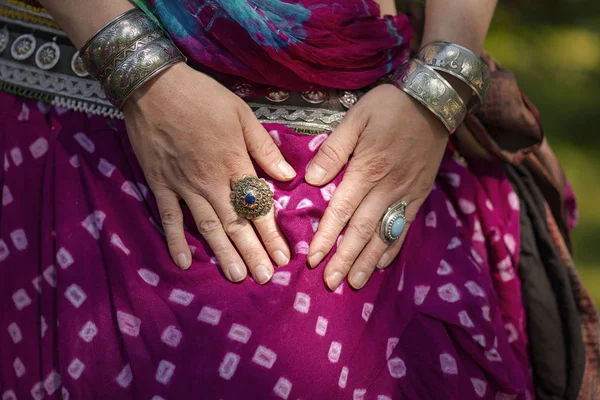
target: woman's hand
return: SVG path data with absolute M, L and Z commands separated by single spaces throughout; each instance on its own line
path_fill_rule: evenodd
M 147 180 L 156 198 L 171 257 L 180 268 L 187 269 L 191 263 L 191 254 L 184 235 L 183 220 L 179 200 L 184 200 L 192 213 L 199 231 L 213 250 L 226 277 L 235 282 L 245 279 L 247 265 L 257 283 L 266 283 L 274 272 L 267 252 L 280 267 L 288 263 L 291 255 L 289 248 L 277 226 L 273 210 L 266 215 L 253 221 L 266 247 L 262 246 L 249 221 L 237 215 L 230 203 L 231 184 L 244 175 L 256 175 L 249 153 L 267 174 L 278 180 L 287 181 L 294 178 L 295 172 L 285 160 L 270 136 L 241 99 L 212 79 L 180 63 L 169 69 L 137 91 L 125 104 L 124 115 L 129 137 Z
M 335 253 L 325 268 L 324 277 L 328 287 L 335 291 L 347 274 L 350 285 L 357 289 L 362 288 L 376 267 L 386 268 L 398 253 L 410 224 L 430 192 L 445 150 L 449 135 L 440 121 L 426 108 L 393 85 L 382 85 L 370 91 L 353 106 L 340 125 L 323 144 L 307 169 L 306 180 L 309 184 L 321 186 L 333 179 L 352 156 L 342 181 L 335 191 L 309 248 L 309 265 L 314 268 L 329 253 L 343 228 L 349 225 Z M 399 200 L 407 201 L 406 226 L 400 239 L 388 247 L 379 236 L 379 222 L 388 207 Z

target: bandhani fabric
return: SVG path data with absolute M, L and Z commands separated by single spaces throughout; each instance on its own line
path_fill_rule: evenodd
M 411 227 L 401 252 L 388 269 L 376 272 L 363 290 L 354 291 L 345 283 L 333 293 L 324 286 L 321 267 L 312 271 L 305 266 L 308 245 L 343 172 L 322 189 L 304 183 L 304 168 L 328 135 L 304 136 L 282 125 L 264 125 L 299 175 L 289 184 L 268 180 L 274 189 L 278 222 L 294 253 L 290 265 L 277 269 L 270 283 L 262 287 L 249 278 L 237 285 L 225 280 L 212 254 L 186 211 L 187 237 L 194 254 L 190 271 L 178 270 L 169 257 L 154 198 L 146 184 L 122 123 L 74 112 L 0 93 L 0 154 L 6 154 L 0 178 L 2 189 L 0 228 L 0 389 L 2 400 L 29 399 L 136 399 L 169 400 L 192 398 L 211 399 L 533 399 L 519 278 L 517 274 L 519 239 L 519 201 L 506 178 L 501 165 L 485 162 L 462 163 L 449 144 L 433 189 Z M 266 175 L 256 166 L 259 176 Z
M 243 80 L 290 90 L 302 91 L 317 87 L 352 89 L 365 87 L 402 64 L 410 54 L 409 41 L 413 33 L 406 15 L 380 17 L 379 7 L 374 0 L 302 0 L 292 1 L 270 0 L 133 0 L 136 4 L 156 17 L 188 59 L 191 64 L 202 69 L 207 69 L 221 80 L 238 81 Z

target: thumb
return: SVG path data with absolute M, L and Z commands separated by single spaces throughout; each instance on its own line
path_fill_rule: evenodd
M 348 161 L 356 146 L 360 135 L 365 126 L 353 112 L 349 111 L 340 124 L 323 143 L 315 156 L 307 168 L 305 178 L 306 182 L 312 185 L 319 186 L 328 182 L 334 178 L 341 170 Z
M 280 181 L 289 181 L 295 177 L 296 173 L 292 166 L 285 160 L 280 150 L 264 127 L 256 118 L 249 107 L 240 114 L 240 121 L 247 149 L 249 153 L 262 169 L 270 176 Z

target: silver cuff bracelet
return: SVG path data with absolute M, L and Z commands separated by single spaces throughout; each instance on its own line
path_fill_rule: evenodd
M 453 133 L 463 121 L 467 112 L 463 101 L 456 91 L 441 75 L 418 59 L 412 59 L 397 70 L 392 77 L 392 83 L 420 102 L 441 120 L 450 133 Z
M 489 92 L 491 79 L 489 69 L 482 59 L 465 47 L 453 43 L 443 42 L 434 42 L 424 46 L 418 54 L 418 58 L 433 69 L 447 73 L 459 79 L 469 86 L 477 96 L 480 105 L 483 105 Z
M 165 69 L 179 62 L 186 62 L 185 58 L 170 39 L 162 31 L 151 18 L 138 8 L 128 11 L 114 19 L 97 32 L 81 49 L 80 54 L 82 61 L 90 75 L 99 80 L 106 94 L 108 100 L 115 106 L 120 108 L 127 98 L 141 85 Z

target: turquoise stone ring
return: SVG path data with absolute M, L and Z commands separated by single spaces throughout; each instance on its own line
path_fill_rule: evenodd
M 400 201 L 395 203 L 386 210 L 381 220 L 380 237 L 385 243 L 390 244 L 399 239 L 403 232 L 406 224 L 406 220 L 405 213 L 407 205 L 406 201 Z

